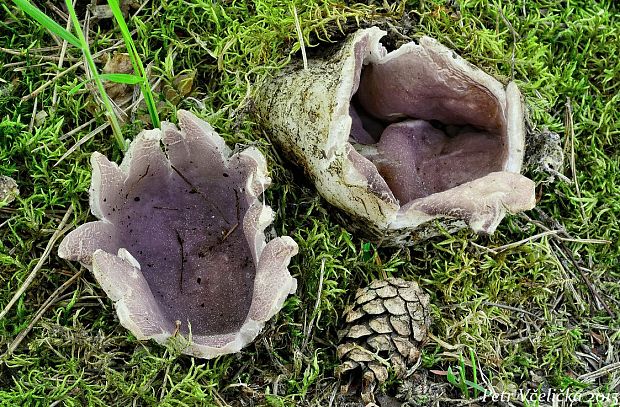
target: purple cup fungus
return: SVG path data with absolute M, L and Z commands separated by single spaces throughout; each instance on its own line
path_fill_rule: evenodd
M 341 48 L 325 57 L 308 61 L 308 67 L 293 66 L 260 84 L 256 98 L 258 119 L 281 149 L 304 169 L 324 199 L 339 208 L 350 229 L 359 230 L 385 245 L 409 244 L 436 235 L 442 226 L 452 231 L 468 226 L 478 233 L 493 233 L 505 214 L 531 209 L 535 205 L 534 182 L 520 174 L 524 153 L 524 112 L 519 90 L 513 82 L 505 86 L 433 39 L 426 37 L 388 53 L 379 41 L 386 33 L 374 27 L 359 31 L 347 39 Z
M 270 182 L 263 155 L 253 147 L 234 155 L 210 125 L 185 110 L 178 112 L 180 131 L 171 123 L 163 123 L 161 129 L 143 131 L 132 143 L 120 167 L 95 151 L 91 159 L 93 169 L 90 196 L 91 211 L 100 220 L 81 225 L 63 240 L 59 249 L 60 257 L 80 262 L 90 270 L 114 304 L 121 324 L 141 340 L 154 338 L 159 344 L 178 334 L 188 338 L 184 353 L 203 358 L 236 352 L 255 338 L 268 320 L 280 310 L 287 296 L 295 291 L 296 282 L 287 269 L 290 260 L 297 252 L 297 245 L 289 236 L 278 237 L 266 243 L 264 230 L 273 220 L 273 211 L 258 199 Z

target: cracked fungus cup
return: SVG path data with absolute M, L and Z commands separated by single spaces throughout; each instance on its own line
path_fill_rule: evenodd
M 506 86 L 466 61 L 449 49 L 428 37 L 404 45 L 395 51 L 387 52 L 380 42 L 384 32 L 374 27 L 358 31 L 347 39 L 341 48 L 325 57 L 308 61 L 308 70 L 295 65 L 260 84 L 256 99 L 258 120 L 281 150 L 304 169 L 322 196 L 340 210 L 348 228 L 364 232 L 367 236 L 386 245 L 408 244 L 436 235 L 442 226 L 451 231 L 467 226 L 479 233 L 493 233 L 506 213 L 530 209 L 535 205 L 534 182 L 519 174 L 524 154 L 524 120 L 521 96 L 514 82 Z
M 153 339 L 162 344 L 178 332 L 189 339 L 183 353 L 206 358 L 238 351 L 254 339 L 268 320 L 280 310 L 286 297 L 295 291 L 296 282 L 287 269 L 290 260 L 297 252 L 297 244 L 289 237 L 279 237 L 265 243 L 264 229 L 273 221 L 273 212 L 258 199 L 269 184 L 264 156 L 253 147 L 234 155 L 210 125 L 185 110 L 178 112 L 180 129 L 169 123 L 162 123 L 162 129 L 143 131 L 132 143 L 120 167 L 97 152 L 91 158 L 93 169 L 90 196 L 91 211 L 99 220 L 81 225 L 63 240 L 59 249 L 59 257 L 78 261 L 91 270 L 101 286 L 114 303 L 120 322 L 139 339 Z

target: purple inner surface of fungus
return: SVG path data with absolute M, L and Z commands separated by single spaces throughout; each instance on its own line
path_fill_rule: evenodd
M 162 310 L 172 320 L 182 321 L 181 332 L 186 334 L 189 320 L 193 334 L 206 335 L 222 334 L 236 331 L 243 325 L 252 301 L 255 267 L 242 225 L 242 217 L 248 208 L 243 187 L 236 191 L 235 186 L 244 185 L 248 175 L 246 170 L 231 165 L 227 169 L 216 154 L 206 150 L 200 160 L 219 171 L 209 171 L 188 161 L 186 167 L 177 168 L 173 165 L 167 177 L 157 173 L 163 169 L 156 165 L 147 165 L 134 175 L 138 177 L 137 182 L 127 183 L 113 201 L 108 198 L 104 206 L 106 218 L 115 225 L 118 233 L 111 249 L 126 248 L 140 264 L 142 273 Z
M 496 171 L 501 171 L 507 155 L 506 126 L 504 113 L 498 100 L 489 90 L 467 78 L 436 72 L 428 62 L 428 57 L 415 50 L 393 55 L 389 54 L 377 63 L 371 63 L 362 67 L 359 82 L 354 84 L 355 93 L 352 98 L 349 111 L 352 119 L 351 138 L 356 149 L 374 164 L 394 195 L 402 205 L 413 200 L 444 191 Z M 356 55 L 362 52 L 361 46 Z

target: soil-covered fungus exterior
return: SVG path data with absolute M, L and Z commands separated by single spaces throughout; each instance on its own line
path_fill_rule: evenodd
M 535 205 L 534 182 L 519 174 L 524 156 L 524 116 L 520 92 L 513 82 L 504 85 L 433 39 L 425 37 L 389 52 L 379 43 L 384 32 L 375 27 L 359 31 L 347 39 L 340 49 L 324 57 L 308 61 L 308 67 L 293 66 L 260 84 L 256 99 L 258 118 L 272 138 L 287 155 L 305 170 L 323 197 L 339 209 L 351 229 L 360 230 L 386 246 L 418 241 L 436 234 L 439 226 L 452 230 L 467 226 L 480 233 L 493 233 L 506 213 L 531 209 Z

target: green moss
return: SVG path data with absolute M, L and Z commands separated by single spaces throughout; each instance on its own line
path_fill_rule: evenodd
M 254 144 L 267 155 L 273 184 L 265 197 L 276 211 L 276 232 L 293 236 L 301 248 L 290 267 L 298 282 L 297 294 L 288 299 L 282 312 L 269 322 L 263 334 L 240 354 L 203 361 L 179 355 L 174 349 L 137 341 L 119 325 L 111 304 L 90 274 L 86 273 L 58 298 L 12 355 L 2 357 L 0 368 L 0 405 L 47 405 L 60 399 L 62 405 L 220 405 L 252 400 L 261 405 L 327 405 L 340 386 L 333 376 L 339 316 L 357 288 L 387 274 L 415 279 L 432 295 L 434 338 L 423 351 L 424 368 L 444 371 L 474 350 L 480 372 L 506 387 L 546 384 L 577 389 L 584 386 L 576 377 L 595 370 L 583 354 L 601 355 L 620 346 L 620 323 L 600 306 L 571 260 L 572 256 L 608 307 L 620 316 L 620 235 L 620 150 L 617 142 L 620 126 L 619 8 L 611 1 L 519 1 L 507 4 L 463 0 L 453 7 L 443 1 L 397 2 L 388 10 L 373 5 L 326 0 L 294 1 L 308 52 L 374 21 L 386 28 L 388 23 L 408 37 L 430 34 L 491 74 L 507 80 L 513 76 L 522 89 L 534 127 L 561 133 L 567 158 L 574 143 L 577 186 L 562 181 L 541 187 L 539 209 L 526 215 L 551 229 L 564 228 L 573 238 L 609 240 L 611 244 L 562 241 L 548 235 L 504 250 L 488 250 L 528 238 L 544 230 L 521 216 L 508 217 L 493 237 L 479 237 L 465 231 L 399 250 L 376 247 L 345 231 L 301 174 L 281 158 L 251 118 L 252 83 L 301 56 L 290 2 L 271 0 L 218 2 L 170 0 L 150 3 L 128 22 L 144 63 L 149 65 L 154 79 L 170 85 L 181 72 L 196 74 L 188 99 L 167 100 L 158 92 L 162 119 L 173 120 L 176 108 L 192 108 L 209 121 L 231 143 Z M 107 128 L 55 166 L 71 146 L 105 120 L 85 108 L 92 101 L 86 91 L 70 97 L 65 94 L 85 76 L 80 69 L 64 75 L 35 98 L 22 99 L 81 57 L 71 46 L 62 69 L 40 55 L 59 56 L 59 50 L 37 51 L 56 44 L 47 32 L 25 18 L 10 3 L 0 0 L 0 46 L 20 53 L 0 53 L 0 174 L 16 178 L 22 195 L 0 213 L 0 304 L 3 308 L 33 268 L 66 210 L 73 204 L 72 224 L 84 223 L 88 216 L 89 155 L 97 150 L 120 162 L 121 155 Z M 52 253 L 33 283 L 0 324 L 0 343 L 3 349 L 28 325 L 41 305 L 76 270 Z M 92 22 L 90 39 L 94 53 L 114 44 L 121 36 L 108 21 Z M 587 385 L 587 390 L 612 391 L 613 375 L 606 375 Z M 124 129 L 129 139 L 148 125 L 139 111 L 136 121 Z M 97 122 L 66 138 L 62 135 L 95 117 Z M 567 102 L 571 106 L 574 137 L 566 130 Z M 48 116 L 29 128 L 34 107 Z M 405 40 L 391 31 L 387 43 L 395 46 Z M 398 382 L 390 380 L 386 390 L 394 393 Z M 565 174 L 572 179 L 572 167 L 567 163 Z M 431 377 L 446 384 L 445 377 Z

